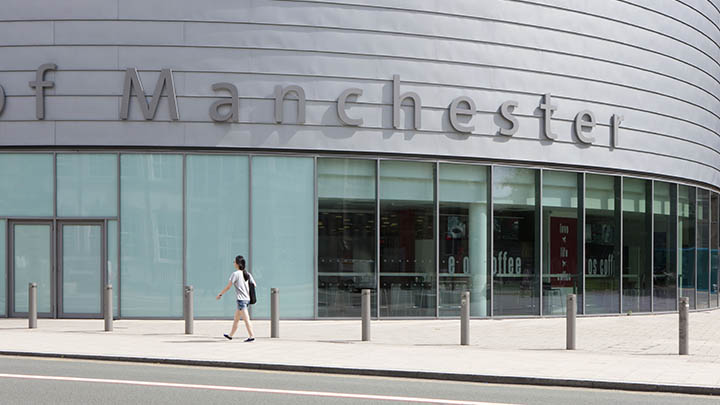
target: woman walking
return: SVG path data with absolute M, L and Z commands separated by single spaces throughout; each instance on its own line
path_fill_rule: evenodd
M 216 300 L 219 300 L 233 285 L 235 289 L 237 304 L 237 309 L 235 312 L 232 328 L 229 334 L 222 335 L 231 341 L 237 329 L 240 318 L 242 318 L 246 327 L 249 337 L 243 342 L 252 342 L 255 340 L 252 326 L 250 319 L 248 308 L 250 301 L 249 283 L 256 286 L 255 281 L 250 273 L 246 269 L 244 257 L 239 255 L 235 258 L 234 263 L 236 271 L 231 274 L 229 281 L 225 288 L 217 295 Z

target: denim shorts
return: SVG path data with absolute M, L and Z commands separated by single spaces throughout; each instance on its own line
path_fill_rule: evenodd
M 249 300 L 237 300 L 237 308 L 238 310 L 242 310 L 247 308 L 249 304 Z

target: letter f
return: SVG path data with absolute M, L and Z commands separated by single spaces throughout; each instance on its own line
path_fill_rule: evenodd
M 39 67 L 36 72 L 36 81 L 29 81 L 29 86 L 35 90 L 36 102 L 36 118 L 39 120 L 43 120 L 45 116 L 44 111 L 44 88 L 50 88 L 54 87 L 54 81 L 45 81 L 44 78 L 45 73 L 49 70 L 57 70 L 57 64 L 47 63 L 49 64 L 44 64 Z

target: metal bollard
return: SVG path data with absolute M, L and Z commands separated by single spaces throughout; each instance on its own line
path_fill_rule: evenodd
M 113 331 L 113 302 L 112 285 L 109 284 L 105 286 L 104 297 L 104 331 Z
M 270 291 L 271 299 L 271 338 L 279 338 L 279 288 L 271 288 L 271 293 Z
M 31 329 L 37 328 L 37 283 L 30 282 L 28 289 L 29 289 L 28 294 L 28 327 Z
M 566 350 L 576 350 L 576 326 L 577 304 L 577 296 L 574 294 L 567 294 L 566 317 Z
M 185 286 L 184 289 L 183 299 L 184 306 L 183 310 L 185 325 L 185 334 L 193 334 L 193 286 Z
M 371 341 L 371 331 L 370 327 L 371 313 L 371 289 L 362 289 L 361 296 L 361 305 L 362 327 L 362 341 Z
M 680 297 L 679 300 L 679 355 L 689 355 L 689 297 Z
M 463 291 L 461 297 L 461 345 L 469 345 L 470 335 L 470 291 Z

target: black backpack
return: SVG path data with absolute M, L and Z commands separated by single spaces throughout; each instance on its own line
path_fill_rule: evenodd
M 254 283 L 248 282 L 250 300 L 249 303 L 251 305 L 255 304 L 257 301 L 255 287 Z M 245 271 L 243 271 L 243 276 L 245 281 L 249 281 L 249 274 Z

